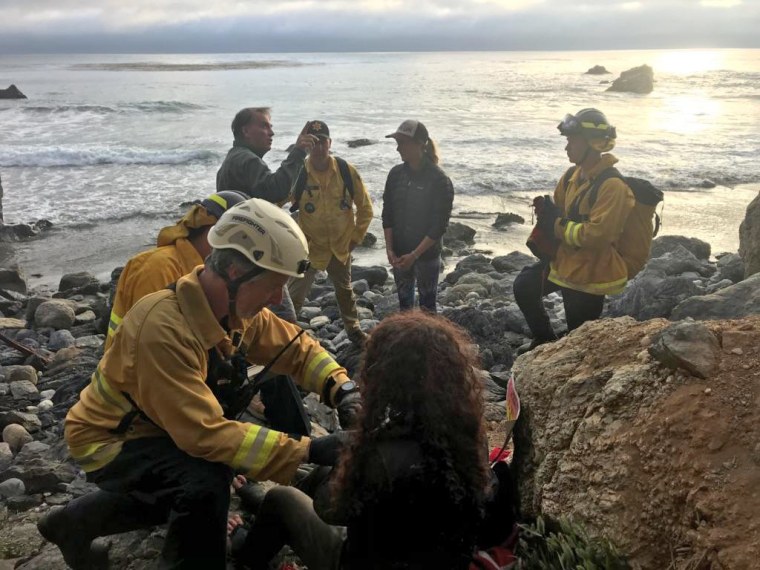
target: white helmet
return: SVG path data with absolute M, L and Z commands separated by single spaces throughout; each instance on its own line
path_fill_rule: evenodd
M 262 268 L 294 277 L 302 277 L 309 266 L 307 241 L 300 227 L 284 210 L 262 199 L 252 198 L 235 205 L 222 214 L 218 221 L 208 233 L 208 242 L 213 249 L 236 249 L 256 265 Z

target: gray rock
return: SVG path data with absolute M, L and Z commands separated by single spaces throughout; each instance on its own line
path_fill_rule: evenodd
M 25 494 L 26 488 L 23 482 L 19 479 L 11 478 L 0 483 L 0 497 L 4 498 L 17 497 Z
M 41 390 L 40 395 L 43 400 L 52 399 L 55 394 L 55 390 L 49 389 L 45 390 Z
M 370 309 L 363 307 L 357 307 L 357 311 L 358 317 L 361 320 L 371 320 L 373 317 L 373 313 Z
M 10 391 L 15 401 L 16 400 L 20 400 L 30 402 L 38 402 L 40 398 L 39 392 L 36 386 L 31 382 L 25 380 L 23 381 L 16 381 L 9 383 L 10 387 Z
M 376 144 L 376 142 L 366 138 L 361 138 L 357 139 L 351 140 L 346 143 L 349 148 L 356 148 Z
M 309 324 L 310 328 L 314 329 L 318 329 L 330 324 L 330 320 L 327 316 L 321 315 L 310 320 Z
M 54 403 L 51 400 L 47 399 L 41 399 L 41 400 L 37 406 L 38 412 L 40 413 L 45 412 L 50 410 L 54 407 Z
M 60 329 L 62 330 L 57 330 L 51 333 L 47 346 L 48 350 L 55 352 L 63 348 L 74 346 L 76 342 L 76 340 L 70 331 L 66 329 Z
M 76 348 L 100 348 L 104 344 L 105 340 L 104 335 L 88 335 L 76 339 L 75 344 Z
M 737 283 L 745 278 L 745 267 L 743 259 L 737 254 L 727 253 L 717 258 L 717 265 L 719 277 L 723 280 L 727 279 L 734 283 Z
M 517 272 L 527 265 L 531 265 L 537 262 L 536 258 L 518 251 L 514 251 L 506 255 L 494 257 L 490 264 L 498 271 L 504 273 L 508 273 Z
M 17 292 L 26 295 L 28 291 L 26 280 L 22 271 L 17 266 L 12 268 L 4 268 L 0 269 L 0 290 L 5 290 Z
M 75 318 L 75 314 L 73 309 L 69 303 L 63 300 L 54 299 L 41 303 L 34 313 L 35 324 L 38 328 L 47 327 L 58 329 L 70 329 L 74 322 Z
M 711 248 L 710 244 L 696 238 L 689 238 L 684 236 L 672 235 L 666 235 L 655 238 L 652 243 L 651 252 L 651 258 L 658 258 L 669 252 L 675 251 L 679 246 L 683 247 L 692 253 L 697 259 L 708 260 L 711 254 Z
M 15 365 L 6 367 L 6 382 L 10 383 L 12 382 L 27 381 L 36 385 L 38 381 L 38 375 L 37 371 L 34 367 L 27 365 Z
M 585 74 L 596 75 L 608 74 L 610 73 L 604 66 L 600 65 L 594 65 L 594 66 L 588 69 L 585 73 Z
M 617 77 L 606 91 L 629 92 L 640 94 L 647 94 L 652 92 L 654 80 L 653 75 L 653 69 L 647 65 L 642 65 L 622 72 L 618 78 Z
M 457 241 L 469 244 L 474 244 L 474 237 L 476 233 L 476 230 L 466 225 L 459 222 L 450 222 L 444 235 L 443 239 L 444 243 L 450 241 Z
M 362 279 L 366 280 L 371 289 L 384 285 L 388 278 L 388 271 L 385 267 L 379 266 L 374 266 L 366 267 L 355 265 L 352 268 L 352 279 L 357 281 Z
M 360 279 L 352 282 L 352 289 L 356 295 L 362 295 L 370 289 L 369 284 L 365 279 Z
M 516 214 L 509 212 L 511 213 L 499 213 L 497 216 L 495 222 L 491 225 L 498 229 L 504 229 L 508 227 L 513 224 L 524 224 L 525 220 L 523 217 Z
M 683 246 L 679 245 L 673 249 L 656 258 L 651 259 L 645 267 L 645 271 L 662 275 L 677 275 L 692 272 L 702 276 L 708 277 L 716 273 L 717 268 L 705 261 L 699 259 L 691 252 Z
M 760 274 L 756 274 L 743 281 L 712 294 L 701 296 L 694 296 L 685 299 L 674 308 L 670 316 L 671 320 L 679 320 L 689 317 L 699 320 L 741 318 L 747 316 L 760 314 Z
M 319 307 L 303 306 L 299 314 L 300 318 L 307 322 L 319 315 L 321 311 Z
M 8 442 L 2 441 L 4 442 L 0 442 L 0 473 L 4 472 L 13 462 L 13 453 L 10 446 Z
M 98 281 L 93 275 L 88 272 L 78 272 L 63 275 L 59 283 L 58 290 L 61 292 L 76 289 L 80 289 L 93 284 L 99 285 Z
M 3 429 L 10 424 L 18 424 L 22 426 L 30 433 L 34 433 L 40 430 L 41 424 L 39 417 L 37 415 L 19 411 L 11 410 L 11 411 L 0 413 L 0 425 Z
M 372 232 L 367 232 L 361 242 L 360 247 L 365 248 L 371 248 L 376 245 L 378 240 L 376 236 Z
M 668 318 L 679 303 L 688 298 L 701 293 L 700 289 L 690 280 L 681 276 L 667 277 L 651 273 L 646 269 L 628 284 L 625 290 L 619 295 L 610 297 L 606 305 L 604 315 L 614 317 L 631 316 L 638 320 L 646 320 L 659 317 Z
M 0 329 L 24 329 L 27 325 L 26 321 L 20 319 L 14 318 L 0 317 Z
M 86 310 L 82 312 L 75 315 L 75 324 L 80 325 L 84 324 L 91 323 L 97 320 L 97 316 L 94 311 L 90 310 Z
M 709 378 L 717 369 L 720 359 L 720 346 L 718 341 L 708 328 L 702 324 L 689 320 L 676 323 L 662 330 L 655 338 L 653 343 L 649 348 L 649 353 L 657 360 L 669 368 L 674 369 L 681 368 L 700 378 Z
M 729 279 L 723 279 L 719 281 L 711 284 L 706 287 L 705 292 L 709 294 L 714 293 L 720 290 L 733 285 L 734 283 Z
M 4 89 L 0 89 L 0 99 L 27 99 L 27 96 L 20 91 L 15 84 L 11 84 L 8 88 Z
M 760 193 L 747 207 L 745 217 L 740 226 L 739 233 L 740 242 L 739 249 L 739 254 L 743 259 L 745 266 L 745 278 L 760 272 Z

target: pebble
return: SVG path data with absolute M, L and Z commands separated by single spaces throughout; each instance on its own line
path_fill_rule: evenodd
M 737 347 L 733 349 L 732 348 L 731 353 L 737 355 L 741 355 L 743 354 L 743 350 L 741 348 Z
M 704 394 L 706 395 L 710 395 L 712 391 L 711 388 L 707 388 L 704 390 Z

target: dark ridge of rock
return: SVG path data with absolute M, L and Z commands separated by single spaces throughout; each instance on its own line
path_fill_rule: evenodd
M 498 229 L 503 229 L 513 224 L 524 224 L 525 220 L 523 217 L 516 214 L 509 212 L 511 213 L 499 213 L 497 216 L 495 222 L 491 225 Z
M 739 254 L 743 259 L 745 266 L 745 278 L 760 272 L 760 193 L 748 206 L 744 219 L 741 224 L 739 230 L 740 243 L 739 248 Z
M 378 240 L 376 236 L 372 232 L 367 232 L 364 237 L 360 246 L 364 248 L 371 248 L 376 245 Z
M 612 82 L 607 91 L 624 92 L 628 92 L 640 94 L 647 94 L 652 92 L 654 80 L 653 75 L 653 69 L 647 65 L 642 65 L 622 72 L 618 78 Z
M 27 96 L 22 93 L 16 86 L 15 84 L 11 84 L 7 89 L 0 89 L 0 99 L 27 99 Z
M 474 239 L 476 232 L 476 230 L 464 224 L 457 222 L 450 222 L 444 235 L 443 239 L 444 243 L 453 242 L 462 242 L 471 245 L 475 243 Z
M 674 235 L 664 235 L 653 239 L 650 256 L 652 259 L 661 257 L 665 254 L 676 250 L 680 246 L 691 252 L 697 259 L 704 260 L 709 260 L 711 253 L 711 248 L 710 244 L 696 238 Z
M 42 219 L 29 224 L 12 224 L 0 225 L 0 242 L 16 242 L 35 237 L 39 235 L 53 226 L 52 222 Z
M 351 140 L 346 143 L 349 148 L 356 148 L 376 144 L 376 142 L 366 138 L 361 138 L 357 139 Z
M 675 306 L 670 316 L 671 320 L 678 320 L 690 317 L 699 320 L 740 318 L 760 314 L 760 274 L 755 274 L 749 278 L 711 294 L 700 296 L 691 296 L 685 299 Z

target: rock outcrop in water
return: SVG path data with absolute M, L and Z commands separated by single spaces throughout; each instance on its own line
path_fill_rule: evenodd
M 594 65 L 594 66 L 588 69 L 585 73 L 585 74 L 594 75 L 598 75 L 609 74 L 610 72 L 604 66 L 600 65 Z
M 653 91 L 654 78 L 653 77 L 653 69 L 647 65 L 642 65 L 622 72 L 618 78 L 613 81 L 611 85 L 607 88 L 607 91 L 628 92 L 642 94 L 647 94 Z
M 740 238 L 739 253 L 744 262 L 745 268 L 745 278 L 760 272 L 760 193 L 759 195 L 748 205 L 744 221 L 740 224 L 739 234 Z
M 11 84 L 7 89 L 0 89 L 0 99 L 27 99 L 27 96 L 22 93 L 16 86 L 15 84 Z

